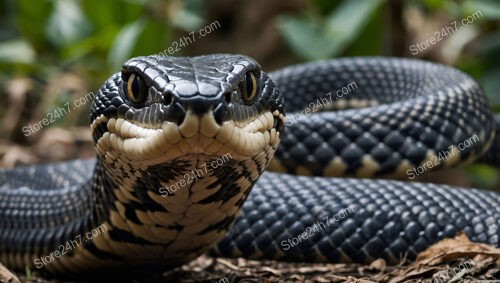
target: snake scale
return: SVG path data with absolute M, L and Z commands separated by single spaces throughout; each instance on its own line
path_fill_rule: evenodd
M 500 160 L 495 137 L 495 119 L 478 84 L 466 74 L 446 66 L 417 60 L 374 57 L 329 60 L 291 66 L 266 75 L 254 59 L 241 55 L 217 54 L 195 57 L 144 56 L 130 59 L 102 85 L 92 105 L 90 121 L 97 158 L 0 170 L 0 262 L 14 269 L 41 268 L 52 274 L 75 274 L 97 270 L 166 269 L 185 263 L 206 252 L 219 256 L 323 262 L 369 262 L 380 257 L 396 264 L 402 257 L 413 258 L 429 245 L 463 231 L 473 240 L 500 246 L 500 196 L 492 192 L 425 183 L 386 180 L 471 162 L 482 156 L 494 164 Z

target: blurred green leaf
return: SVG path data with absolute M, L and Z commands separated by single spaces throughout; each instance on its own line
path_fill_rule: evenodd
M 113 25 L 121 27 L 126 24 L 137 19 L 145 14 L 148 6 L 152 1 L 146 0 L 137 1 L 125 0 L 104 1 L 100 0 L 82 0 L 81 6 L 89 21 L 92 23 L 95 30 L 99 30 Z
M 182 1 L 182 6 L 176 11 L 172 14 L 171 20 L 173 25 L 178 27 L 186 31 L 190 31 L 198 28 L 202 26 L 205 21 L 203 18 L 203 14 L 204 10 L 203 1 L 197 0 L 188 0 L 186 1 Z
M 350 1 L 343 1 L 339 7 L 333 11 L 327 19 L 323 21 L 315 21 L 302 17 L 283 17 L 281 20 L 280 29 L 284 37 L 295 52 L 306 59 L 325 59 L 336 55 L 356 39 L 361 30 L 371 18 L 374 11 L 383 1 L 379 0 L 365 1 L 359 0 L 354 0 Z
M 91 28 L 80 8 L 76 0 L 59 0 L 54 2 L 55 4 L 54 8 L 51 14 L 45 31 L 48 38 L 52 44 L 58 47 L 62 47 L 67 46 L 87 36 L 90 32 Z
M 17 22 L 22 35 L 26 40 L 30 42 L 33 47 L 38 50 L 46 48 L 47 42 L 47 38 L 45 37 L 44 28 L 45 27 L 51 11 L 52 6 L 52 2 L 44 0 L 37 1 L 27 0 L 17 0 L 18 9 Z
M 311 0 L 310 3 L 315 11 L 316 12 L 321 15 L 325 16 L 331 13 L 341 2 L 337 1 L 325 0 Z
M 372 18 L 360 32 L 357 37 L 357 39 L 353 41 L 353 43 L 349 45 L 349 48 L 344 51 L 345 56 L 374 56 L 379 55 L 383 52 L 384 42 L 383 42 L 386 37 L 384 33 L 386 30 L 384 25 L 385 17 L 385 10 L 379 8 Z
M 334 51 L 334 47 L 330 46 L 331 42 L 323 34 L 324 30 L 309 20 L 293 17 L 282 17 L 280 28 L 283 35 L 290 45 L 293 50 L 299 55 L 307 59 L 317 59 L 328 58 Z
M 467 166 L 467 171 L 470 178 L 474 186 L 482 188 L 491 189 L 495 188 L 499 181 L 499 176 L 496 168 L 483 164 L 474 164 Z
M 0 41 L 4 41 L 13 39 L 19 37 L 19 28 L 15 18 L 17 5 L 14 1 L 8 0 L 0 2 Z
M 146 5 L 151 2 L 154 2 L 150 0 L 121 0 L 121 2 L 126 3 L 132 3 L 136 5 L 140 5 L 142 6 Z
M 23 40 L 14 40 L 0 43 L 0 62 L 11 63 L 18 63 L 29 64 L 34 62 L 36 54 L 32 48 L 29 43 Z
M 500 105 L 500 67 L 496 67 L 498 68 L 491 69 L 486 71 L 480 80 L 480 82 L 485 92 L 489 98 L 492 104 L 496 105 Z
M 138 38 L 140 34 L 144 29 L 146 23 L 143 19 L 139 19 L 127 25 L 118 33 L 108 54 L 108 63 L 112 69 L 119 69 L 124 62 L 129 59 L 136 44 Z
M 130 55 L 131 57 L 149 55 L 156 54 L 165 50 L 165 45 L 170 34 L 170 30 L 165 24 L 153 21 L 148 21 L 137 39 L 137 42 L 146 42 L 149 44 L 137 44 Z
M 83 11 L 88 19 L 92 24 L 95 30 L 101 29 L 110 25 L 116 25 L 119 19 L 121 13 L 113 13 L 118 9 L 119 9 L 121 4 L 123 8 L 123 4 L 116 1 L 87 0 L 83 0 L 81 5 Z
M 444 7 L 447 1 L 445 0 L 424 0 L 422 1 L 425 6 L 433 10 L 437 9 L 442 8 Z
M 384 1 L 378 0 L 367 1 L 356 0 L 352 1 L 346 1 L 336 10 L 333 13 L 329 18 L 328 25 L 328 36 L 334 37 L 339 49 L 336 53 L 343 49 L 348 44 L 352 42 L 359 34 L 361 30 L 370 19 L 376 8 Z
M 484 17 L 484 19 L 496 20 L 500 20 L 500 4 L 498 1 L 478 0 L 473 0 L 469 1 L 465 1 L 463 5 L 464 9 L 464 14 L 469 15 L 478 11 L 481 13 L 477 15 Z
M 186 10 L 180 10 L 176 13 L 175 13 L 173 18 L 172 19 L 172 24 L 186 31 L 189 31 L 195 29 L 199 27 L 203 24 L 204 20 L 200 17 L 197 15 Z
M 186 31 L 190 31 L 198 28 L 202 26 L 204 22 L 203 16 L 204 10 L 204 1 L 200 0 L 186 0 L 184 1 L 180 1 L 181 5 L 179 9 L 172 13 L 172 24 Z
M 456 62 L 460 56 L 463 52 L 467 45 L 476 40 L 480 35 L 480 28 L 476 25 L 472 25 L 465 28 L 459 29 L 450 36 L 443 44 L 442 52 L 444 57 L 447 60 L 451 62 Z
M 489 34 L 484 36 L 481 40 L 481 44 L 479 47 L 479 55 L 485 57 L 489 56 L 492 57 L 488 60 L 493 60 L 497 62 L 498 63 L 500 63 L 500 32 L 492 32 Z
M 65 59 L 78 60 L 82 57 L 93 52 L 95 56 L 99 53 L 104 54 L 105 57 L 108 51 L 111 47 L 113 43 L 114 37 L 118 34 L 119 30 L 118 26 L 111 25 L 106 28 L 101 29 L 96 33 L 63 49 L 62 54 L 62 58 Z

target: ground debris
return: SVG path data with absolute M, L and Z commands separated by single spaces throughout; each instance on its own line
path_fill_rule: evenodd
M 388 282 L 392 283 L 409 282 L 500 282 L 500 253 L 500 249 L 487 245 L 472 242 L 462 233 L 451 239 L 446 239 L 430 247 L 419 255 L 416 261 L 412 263 L 401 262 L 399 266 L 387 266 L 385 261 L 380 258 L 369 265 L 351 264 L 330 264 L 290 263 L 271 261 L 256 261 L 241 259 L 226 259 L 203 256 L 188 264 L 164 274 L 166 282 L 173 280 L 185 282 L 320 282 Z
M 429 282 L 469 282 L 465 280 L 475 280 L 479 279 L 490 280 L 500 278 L 498 271 L 500 264 L 500 249 L 484 244 L 471 242 L 464 233 L 460 233 L 454 239 L 445 239 L 432 246 L 420 253 L 415 261 L 389 281 L 390 283 L 407 282 L 411 279 L 425 279 Z
M 292 282 L 355 282 L 356 278 L 361 274 L 368 279 L 368 275 L 378 272 L 370 266 L 364 266 L 357 264 L 328 264 L 292 263 L 272 261 L 259 261 L 239 259 L 214 258 L 206 256 L 202 256 L 196 260 L 175 270 L 165 273 L 165 280 L 180 280 L 184 282 Z M 208 267 L 199 272 L 194 272 L 202 264 Z M 368 280 L 364 282 L 375 282 Z
M 149 278 L 130 278 L 130 282 L 138 283 L 187 282 L 218 282 L 222 283 L 237 282 L 278 282 L 282 283 L 295 282 L 332 282 L 373 283 L 386 282 L 390 283 L 415 282 L 442 283 L 466 282 L 487 283 L 500 282 L 500 249 L 484 244 L 471 242 L 463 233 L 452 239 L 445 239 L 422 252 L 415 261 L 411 263 L 403 261 L 397 266 L 387 265 L 384 260 L 379 259 L 368 265 L 349 263 L 332 264 L 318 263 L 295 263 L 272 261 L 258 261 L 242 259 L 217 258 L 204 255 L 189 263 L 170 271 L 166 271 L 163 275 L 157 274 Z M 11 274 L 8 270 L 3 271 L 0 266 L 0 283 L 6 282 L 11 283 L 23 282 L 38 283 L 50 283 L 65 282 L 53 280 L 46 281 L 36 273 L 30 274 L 17 273 L 18 277 L 22 281 L 5 281 L 6 275 Z

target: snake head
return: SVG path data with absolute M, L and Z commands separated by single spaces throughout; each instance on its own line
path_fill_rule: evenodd
M 153 236 L 142 233 L 144 227 L 135 226 L 124 232 L 165 246 L 157 258 L 184 261 L 205 251 L 223 237 L 253 185 L 268 165 L 278 145 L 284 129 L 284 105 L 283 98 L 274 83 L 253 59 L 240 55 L 217 54 L 197 57 L 175 57 L 155 56 L 139 57 L 128 60 L 123 66 L 121 72 L 115 74 L 108 79 L 97 94 L 91 110 L 91 126 L 98 157 L 98 168 L 103 170 L 103 178 L 112 190 L 116 208 L 110 215 L 109 222 L 113 224 L 128 223 L 127 217 L 131 215 L 143 215 L 147 211 L 157 216 L 142 224 L 149 229 L 161 231 L 161 235 Z M 136 250 L 123 252 L 124 257 L 140 254 L 141 246 Z M 186 254 L 185 249 L 191 250 L 193 254 Z M 148 255 L 149 260 L 155 256 Z
M 124 64 L 120 73 L 115 74 L 107 80 L 97 95 L 92 108 L 91 123 L 94 141 L 103 155 L 112 152 L 116 154 L 126 154 L 132 160 L 148 161 L 148 163 L 163 162 L 168 158 L 174 159 L 184 155 L 205 153 L 217 155 L 228 152 L 242 159 L 251 157 L 269 147 L 276 148 L 284 129 L 284 103 L 281 95 L 272 81 L 254 59 L 240 55 L 217 54 L 208 56 L 190 57 L 147 56 L 130 59 Z

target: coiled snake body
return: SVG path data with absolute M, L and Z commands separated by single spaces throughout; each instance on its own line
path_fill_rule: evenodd
M 427 171 L 473 161 L 487 151 L 495 137 L 495 120 L 479 87 L 470 77 L 452 68 L 416 60 L 377 58 L 356 58 L 317 62 L 289 67 L 267 75 L 253 59 L 240 55 L 218 54 L 188 58 L 151 56 L 129 59 L 120 72 L 107 79 L 97 95 L 91 110 L 91 127 L 97 155 L 97 160 L 81 160 L 0 171 L 0 262 L 13 268 L 40 267 L 52 273 L 76 273 L 99 269 L 168 268 L 184 263 L 209 250 L 216 255 L 308 261 L 345 261 L 368 262 L 381 257 L 393 263 L 405 256 L 413 259 L 418 252 L 439 240 L 463 231 L 473 240 L 498 246 L 500 242 L 500 196 L 492 192 L 404 181 L 357 179 L 352 177 L 407 177 Z M 498 152 L 488 152 L 489 161 L 498 162 Z M 280 172 L 263 172 L 269 164 L 270 169 Z M 322 176 L 348 176 L 342 179 Z M 285 99 L 288 116 L 285 121 Z

